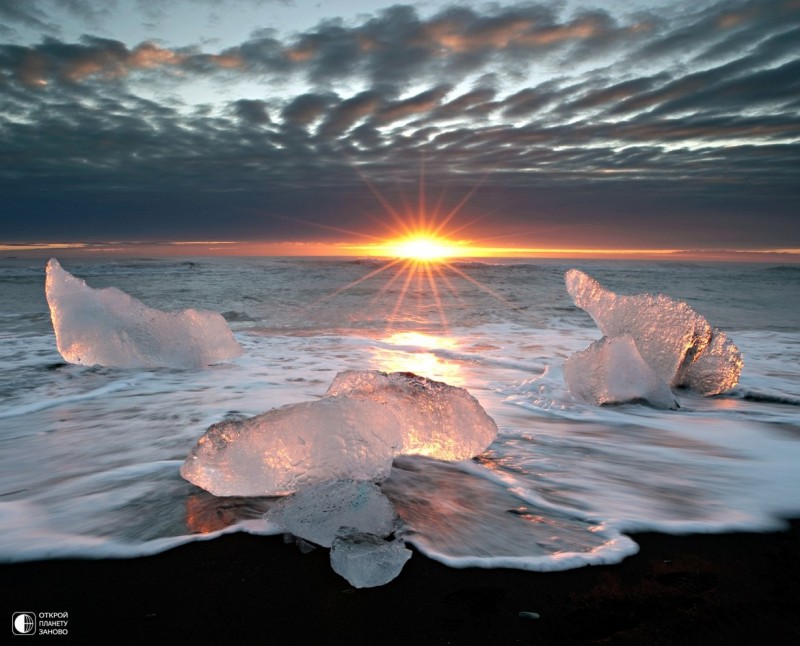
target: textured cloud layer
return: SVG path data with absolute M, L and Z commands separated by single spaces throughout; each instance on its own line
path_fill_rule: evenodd
M 327 204 L 347 191 L 363 191 L 362 176 L 382 185 L 413 180 L 423 157 L 430 181 L 466 190 L 485 178 L 486 202 L 501 206 L 509 229 L 533 218 L 559 215 L 582 226 L 632 226 L 646 207 L 656 216 L 674 215 L 669 231 L 677 237 L 694 231 L 706 245 L 720 238 L 703 234 L 729 222 L 728 244 L 800 246 L 790 219 L 797 202 L 800 125 L 800 2 L 714 2 L 666 16 L 663 9 L 631 14 L 599 9 L 567 12 L 550 3 L 446 8 L 426 17 L 410 6 L 397 5 L 353 21 L 329 20 L 289 37 L 258 29 L 244 43 L 219 49 L 191 43 L 178 48 L 150 41 L 133 43 L 87 35 L 76 42 L 64 42 L 42 3 L 0 6 L 9 33 L 16 26 L 41 30 L 43 40 L 27 45 L 0 43 L 1 136 L 4 142 L 0 182 L 15 204 L 35 217 L 8 230 L 24 239 L 47 222 L 51 236 L 75 230 L 44 216 L 67 190 L 88 231 L 120 230 L 103 215 L 116 206 L 137 215 L 144 230 L 153 216 L 164 235 L 177 235 L 184 225 L 179 213 L 196 207 L 195 226 L 208 220 L 208 235 L 220 235 L 210 210 L 221 202 L 237 208 L 225 225 L 236 234 L 284 235 L 287 215 L 327 221 L 314 201 L 295 192 L 312 184 Z M 74 2 L 89 27 L 102 19 L 102 11 L 86 3 Z M 191 203 L 185 191 L 228 195 Z

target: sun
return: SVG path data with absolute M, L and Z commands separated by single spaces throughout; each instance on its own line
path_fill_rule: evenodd
M 382 278 L 382 284 L 370 301 L 371 309 L 387 295 L 393 294 L 394 304 L 384 315 L 387 329 L 402 329 L 406 326 L 424 321 L 432 322 L 429 312 L 438 313 L 441 333 L 446 337 L 449 329 L 447 307 L 462 307 L 464 302 L 459 292 L 465 282 L 487 293 L 504 305 L 510 305 L 502 296 L 468 274 L 461 266 L 464 261 L 484 256 L 487 248 L 475 246 L 472 241 L 461 237 L 480 217 L 457 226 L 451 224 L 480 184 L 472 188 L 451 208 L 445 208 L 446 198 L 444 190 L 431 206 L 426 199 L 424 173 L 421 173 L 416 203 L 401 195 L 399 203 L 392 203 L 363 176 L 362 179 L 385 211 L 383 217 L 369 216 L 385 229 L 389 236 L 383 237 L 368 233 L 330 227 L 336 231 L 368 240 L 362 243 L 343 243 L 339 246 L 351 255 L 355 252 L 377 260 L 379 264 L 351 282 L 326 295 L 319 302 L 326 301 L 371 279 Z
M 376 251 L 389 257 L 401 259 L 406 259 L 419 262 L 443 262 L 452 257 L 462 255 L 464 249 L 456 244 L 431 234 L 418 234 L 409 237 L 388 241 L 377 247 Z

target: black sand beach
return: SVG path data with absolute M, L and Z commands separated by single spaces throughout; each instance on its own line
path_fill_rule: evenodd
M 16 611 L 68 612 L 68 636 L 41 636 L 33 639 L 82 643 L 150 643 L 162 638 L 174 643 L 359 644 L 800 644 L 800 521 L 793 521 L 786 532 L 677 536 L 649 533 L 634 536 L 642 550 L 619 565 L 587 567 L 564 572 L 542 573 L 513 570 L 451 569 L 416 553 L 396 580 L 380 588 L 354 590 L 330 568 L 327 549 L 304 554 L 280 538 L 234 534 L 186 545 L 152 557 L 124 560 L 64 560 L 1 565 L 2 607 L 8 620 Z M 538 620 L 519 613 L 537 613 Z

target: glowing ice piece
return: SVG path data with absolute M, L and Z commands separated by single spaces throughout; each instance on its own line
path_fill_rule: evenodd
M 566 382 L 572 395 L 596 405 L 643 401 L 659 408 L 678 408 L 677 403 L 670 389 L 653 371 L 641 357 L 631 336 L 627 334 L 611 339 L 605 337 L 593 343 L 585 350 L 574 353 L 565 361 L 563 369 Z
M 400 451 L 402 440 L 399 425 L 393 414 L 378 403 L 358 401 L 345 397 L 328 397 L 316 401 L 287 405 L 245 420 L 225 422 L 212 425 L 199 440 L 181 467 L 181 475 L 187 480 L 217 496 L 270 496 L 288 494 L 321 482 L 345 478 L 361 480 L 382 479 L 388 475 L 393 457 Z
M 215 424 L 201 437 L 180 470 L 184 478 L 218 496 L 266 496 L 287 494 L 321 482 L 338 479 L 381 480 L 388 475 L 393 457 L 401 453 L 420 454 L 446 460 L 466 459 L 483 452 L 497 435 L 497 425 L 466 390 L 407 373 L 383 373 L 376 371 L 348 371 L 337 375 L 323 399 L 285 406 L 248 419 Z
M 308 487 L 278 501 L 266 514 L 266 518 L 296 536 L 325 547 L 330 547 L 341 527 L 349 527 L 361 532 L 383 537 L 393 533 L 399 524 L 399 520 L 390 501 L 373 482 L 349 480 L 338 480 Z
M 728 338 L 724 331 L 714 328 L 712 332 L 711 341 L 702 352 L 691 360 L 684 363 L 676 379 L 676 385 L 684 386 L 703 395 L 712 395 L 727 391 L 736 385 L 743 366 L 743 359 L 739 350 Z
M 356 400 L 378 402 L 392 412 L 400 422 L 403 439 L 402 453 L 428 456 L 443 460 L 457 460 L 470 458 L 483 452 L 496 437 L 497 427 L 494 421 L 467 390 L 405 372 L 385 373 L 378 371 L 346 371 L 338 374 L 328 389 L 327 396 L 345 395 Z
M 411 551 L 404 547 L 402 539 L 387 541 L 371 534 L 359 532 L 350 528 L 344 528 L 334 540 L 330 554 L 331 563 L 333 570 L 346 579 L 355 588 L 374 587 L 384 585 L 397 577 L 405 564 L 412 555 Z
M 567 289 L 576 305 L 589 313 L 605 336 L 612 338 L 627 334 L 631 336 L 642 359 L 670 387 L 684 386 L 707 395 L 716 394 L 729 389 L 737 383 L 743 364 L 741 354 L 734 344 L 720 331 L 712 328 L 705 319 L 684 302 L 675 300 L 663 295 L 618 295 L 602 287 L 599 282 L 579 270 L 571 269 L 564 274 Z
M 68 363 L 128 368 L 170 367 L 177 368 L 197 368 L 229 360 L 241 354 L 242 348 L 235 339 L 224 318 L 217 312 L 190 309 L 174 312 L 155 310 L 117 288 L 94 289 L 62 268 L 54 257 L 47 263 L 45 288 L 59 352 Z

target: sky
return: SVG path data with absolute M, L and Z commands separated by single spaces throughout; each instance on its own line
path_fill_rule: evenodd
M 425 223 L 466 246 L 494 250 L 665 250 L 800 251 L 800 0 L 573 0 L 511 3 L 459 2 L 390 3 L 373 0 L 0 0 L 0 252 L 50 244 L 94 248 L 157 243 L 177 249 L 285 253 L 357 252 Z

